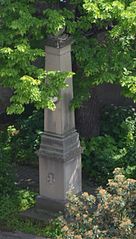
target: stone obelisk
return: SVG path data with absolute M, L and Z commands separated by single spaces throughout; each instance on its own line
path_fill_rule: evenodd
M 74 111 L 70 109 L 70 103 L 73 97 L 73 83 L 71 77 L 67 82 L 69 86 L 61 91 L 61 99 L 56 102 L 56 110 L 52 111 L 48 109 L 45 109 L 44 118 L 44 132 L 41 139 L 41 143 L 39 153 L 39 172 L 40 194 L 38 197 L 38 206 L 44 208 L 48 210 L 55 211 L 63 210 L 67 201 L 67 194 L 71 191 L 75 194 L 81 193 L 81 152 L 80 145 L 79 136 L 75 129 L 75 124 Z M 71 60 L 71 40 L 66 36 L 58 38 L 50 39 L 46 44 L 45 51 L 46 55 L 45 66 L 46 71 L 72 71 Z

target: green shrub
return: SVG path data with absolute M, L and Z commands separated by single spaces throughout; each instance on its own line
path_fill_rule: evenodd
M 20 212 L 28 209 L 34 205 L 35 203 L 35 198 L 36 194 L 30 191 L 26 190 L 14 190 L 11 195 L 1 195 L 0 200 L 0 227 L 4 225 L 7 227 L 11 227 L 11 229 L 13 229 L 12 227 L 16 226 L 16 225 L 20 219 L 19 218 L 19 214 Z
M 84 193 L 80 196 L 77 196 L 70 194 L 65 217 L 60 217 L 60 222 L 62 226 L 62 230 L 63 236 L 56 238 L 74 239 L 110 239 L 108 238 L 117 239 L 134 239 L 135 237 L 136 214 L 135 210 L 136 204 L 136 180 L 132 179 L 126 179 L 124 175 L 122 174 L 122 170 L 117 167 L 114 171 L 114 179 L 109 179 L 107 189 L 99 188 L 96 198 L 88 193 Z M 95 207 L 92 206 L 95 205 Z
M 27 118 L 22 120 L 18 120 L 17 124 L 15 124 L 16 131 L 12 134 L 11 143 L 11 157 L 15 163 L 16 162 L 22 164 L 35 164 L 37 159 L 36 151 L 39 147 L 40 141 L 41 132 L 43 131 L 43 112 L 41 111 L 34 111 L 32 115 L 31 115 Z
M 32 192 L 28 190 L 20 190 L 17 192 L 17 196 L 19 204 L 19 211 L 24 211 L 31 207 L 35 204 L 36 200 L 35 202 L 36 193 Z
M 3 196 L 7 196 L 13 194 L 15 190 L 15 173 L 9 159 L 9 152 L 8 154 L 9 147 L 8 143 L 9 143 L 7 139 L 8 139 L 8 135 L 4 132 L 1 132 L 0 137 L 0 197 Z M 4 146 L 3 140 L 5 140 L 6 144 Z
M 117 106 L 112 105 L 112 106 L 107 108 L 107 107 L 103 109 L 101 121 L 101 125 L 100 134 L 103 135 L 109 135 L 114 138 L 119 147 L 121 147 L 133 145 L 136 139 L 136 112 L 135 108 L 131 107 L 132 106 L 127 107 Z
M 33 192 L 26 190 L 19 190 L 15 192 L 17 193 L 10 196 L 4 196 L 0 197 L 0 228 L 5 230 L 20 231 L 33 234 L 40 236 L 43 236 L 53 238 L 57 238 L 57 236 L 61 234 L 61 229 L 59 221 L 56 220 L 51 222 L 49 225 L 45 225 L 47 224 L 43 222 L 34 221 L 29 219 L 25 220 L 21 219 L 20 215 L 20 211 L 21 212 L 28 209 L 33 206 L 34 206 L 35 202 L 35 198 L 36 194 Z
M 6 161 L 7 160 L 3 158 L 1 159 L 0 157 L 0 198 L 3 195 L 12 195 L 10 194 L 14 193 L 15 185 L 15 177 L 14 175 L 12 166 Z
M 117 147 L 120 149 L 125 149 L 126 153 L 122 159 L 122 166 L 125 170 L 126 176 L 134 178 L 136 178 L 136 109 L 130 106 L 128 107 L 120 107 L 112 106 L 106 110 L 105 109 L 105 113 L 102 114 L 101 135 L 107 135 L 105 134 L 112 136 L 116 142 Z
M 123 167 L 125 171 L 125 174 L 127 177 L 136 178 L 136 112 L 134 108 L 130 107 L 125 108 L 123 107 L 119 107 L 111 106 L 110 108 L 106 108 L 102 115 L 100 135 L 89 140 L 82 140 L 82 145 L 84 150 L 83 153 L 83 166 L 85 173 L 91 177 L 94 180 L 100 183 L 104 183 L 107 182 L 107 179 L 112 176 L 112 172 L 114 168 L 119 167 Z
M 5 157 L 8 157 L 12 163 L 27 164 L 36 164 L 37 160 L 37 157 L 36 152 L 39 147 L 40 143 L 41 133 L 43 130 L 43 111 L 34 111 L 31 115 L 26 118 L 19 118 L 18 117 L 14 124 L 15 125 L 11 125 L 6 129 L 2 132 L 0 132 L 0 144 L 3 144 L 4 146 L 7 150 L 7 156 Z M 3 152 L 3 148 L 1 149 Z
M 0 228 L 1 226 L 1 225 L 5 225 L 11 221 L 12 221 L 15 216 L 16 218 L 16 216 L 18 212 L 18 203 L 17 198 L 14 194 L 14 192 L 12 196 L 1 196 L 0 199 Z
M 123 157 L 126 153 L 126 151 L 118 148 L 114 139 L 110 136 L 100 136 L 93 138 L 90 140 L 81 142 L 83 149 L 84 149 L 82 158 L 83 160 L 83 169 L 88 176 L 92 179 L 98 183 L 104 184 L 107 182 L 108 178 L 112 176 L 112 173 L 115 167 L 119 167 L 122 166 L 122 159 Z

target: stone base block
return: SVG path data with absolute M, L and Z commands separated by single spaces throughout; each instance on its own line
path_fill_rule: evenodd
M 63 201 L 59 200 L 55 200 L 45 197 L 39 195 L 37 198 L 37 202 L 36 207 L 39 209 L 44 210 L 48 210 L 53 213 L 55 213 L 60 212 L 58 211 L 64 212 L 66 203 L 69 201 L 65 200 Z
M 66 203 L 68 202 L 67 200 L 63 201 L 53 200 L 49 198 L 38 195 L 36 199 L 36 203 L 35 207 L 29 209 L 21 213 L 21 217 L 25 220 L 26 219 L 30 219 L 36 222 L 36 221 L 40 221 L 46 224 L 50 224 L 48 223 L 53 219 L 57 218 L 60 214 L 61 211 L 64 215 Z
M 68 192 L 72 192 L 76 195 L 82 191 L 81 186 L 81 151 L 78 133 L 74 129 L 68 133 L 63 135 L 60 135 L 48 133 L 44 133 L 41 140 L 41 144 L 39 152 L 39 168 L 40 176 L 39 180 L 40 184 L 40 194 L 41 198 L 38 200 L 43 201 L 41 200 L 45 199 L 45 204 L 47 203 L 50 208 L 50 204 L 52 204 L 52 207 L 60 208 L 62 211 L 63 205 L 67 201 L 67 196 Z
M 53 213 L 50 211 L 45 209 L 45 208 L 43 209 L 39 208 L 36 204 L 36 206 L 27 210 L 23 212 L 22 211 L 20 215 L 23 220 L 31 219 L 34 222 L 43 222 L 45 224 L 49 224 L 51 220 L 57 218 L 58 214 L 57 213 Z

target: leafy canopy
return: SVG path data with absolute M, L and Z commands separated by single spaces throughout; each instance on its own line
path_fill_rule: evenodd
M 17 113 L 23 113 L 25 104 L 33 103 L 38 108 L 43 108 L 47 107 L 53 110 L 55 109 L 55 104 L 53 101 L 53 97 L 58 96 L 60 89 L 67 86 L 66 81 L 65 81 L 67 77 L 71 77 L 72 73 L 62 72 L 45 72 L 44 68 L 37 67 L 36 61 L 39 57 L 43 58 L 45 53 L 44 52 L 44 47 L 41 40 L 46 38 L 46 26 L 47 22 L 44 16 L 39 16 L 37 10 L 35 1 L 25 1 L 5 0 L 0 2 L 1 11 L 0 20 L 0 63 L 1 61 L 0 70 L 0 86 L 10 87 L 13 91 L 13 95 L 11 98 L 11 104 L 8 110 L 8 114 Z
M 62 1 L 54 0 L 47 1 L 25 0 L 1 0 L 0 5 L 1 10 L 0 21 L 0 85 L 11 87 L 14 93 L 11 99 L 11 105 L 8 109 L 8 113 L 20 113 L 24 110 L 24 105 L 33 102 L 37 108 L 42 108 L 47 107 L 54 110 L 55 106 L 52 100 L 54 96 L 58 96 L 60 89 L 66 86 L 65 79 L 70 76 L 69 73 L 51 72 L 45 72 L 43 68 L 37 67 L 37 59 L 44 57 L 44 42 L 48 34 L 57 34 L 59 30 L 65 27 L 65 31 L 72 36 L 74 40 L 73 47 L 73 56 L 74 68 L 76 72 L 74 83 L 75 89 L 75 98 L 73 104 L 75 106 L 79 106 L 83 100 L 90 96 L 90 91 L 91 87 L 107 82 L 120 84 L 123 88 L 124 94 L 136 101 L 136 46 L 135 42 L 136 38 L 136 0 L 130 0 L 70 0 L 68 4 L 63 4 Z M 59 8 L 62 4 L 64 8 Z

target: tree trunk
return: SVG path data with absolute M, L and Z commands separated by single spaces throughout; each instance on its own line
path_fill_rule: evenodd
M 80 135 L 80 137 L 86 138 L 87 139 L 94 136 L 98 136 L 99 135 L 100 127 L 100 103 L 97 98 L 95 90 L 93 90 L 92 95 L 92 96 L 87 102 L 83 103 L 83 104 L 80 108 L 76 110 L 76 128 Z

